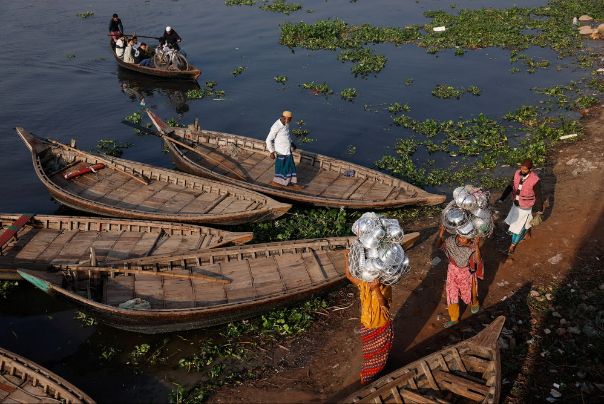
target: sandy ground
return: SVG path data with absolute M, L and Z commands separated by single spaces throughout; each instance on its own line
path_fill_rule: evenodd
M 550 151 L 549 164 L 535 170 L 542 179 L 542 188 L 549 205 L 545 212 L 543 223 L 533 229 L 532 239 L 520 243 L 514 256 L 509 257 L 499 252 L 509 246 L 510 238 L 505 232 L 507 226 L 502 222 L 511 204 L 509 196 L 502 209 L 496 230 L 483 246 L 486 274 L 485 279 L 479 282 L 479 293 L 483 308 L 474 316 L 462 305 L 461 323 L 450 329 L 442 328 L 448 318 L 445 299 L 446 259 L 443 253 L 434 249 L 439 223 L 438 218 L 427 218 L 410 227 L 406 231 L 419 231 L 422 236 L 417 244 L 407 252 L 413 265 L 411 273 L 394 288 L 394 301 L 392 311 L 395 317 L 395 341 L 384 374 L 440 349 L 445 345 L 469 337 L 473 326 L 479 329 L 496 317 L 509 302 L 508 298 L 528 286 L 546 286 L 602 256 L 604 229 L 604 129 L 604 105 L 585 116 L 587 131 L 586 139 L 557 146 Z M 333 293 L 329 298 L 337 308 L 328 316 L 315 323 L 311 331 L 274 353 L 281 364 L 262 379 L 220 388 L 210 399 L 210 403 L 280 403 L 335 402 L 360 388 L 359 375 L 362 359 L 359 329 L 359 307 L 355 288 L 349 287 Z M 492 191 L 492 203 L 497 200 L 503 190 Z M 435 266 L 431 265 L 435 257 L 442 259 Z M 510 167 L 510 177 L 515 169 Z

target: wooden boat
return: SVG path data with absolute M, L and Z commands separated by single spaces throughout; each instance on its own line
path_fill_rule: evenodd
M 0 348 L 0 404 L 27 403 L 54 403 L 77 404 L 95 404 L 94 400 L 69 382 L 45 368 L 21 356 Z
M 344 399 L 340 403 L 428 403 L 432 404 L 461 403 L 498 404 L 501 386 L 500 354 L 498 347 L 498 340 L 506 318 L 501 315 L 486 328 L 473 337 L 420 359 L 384 376 Z
M 167 222 L 145 221 L 91 217 L 75 217 L 67 216 L 0 213 L 0 279 L 18 280 L 23 278 L 16 272 L 18 268 L 38 269 L 43 270 L 52 265 L 81 265 L 85 262 L 93 266 L 105 266 L 113 261 L 174 253 L 217 247 L 232 244 L 241 244 L 250 241 L 254 234 L 250 232 L 230 232 L 201 226 Z
M 169 151 L 176 166 L 184 172 L 233 184 L 285 200 L 318 206 L 324 206 L 340 208 L 381 210 L 409 205 L 435 205 L 445 201 L 445 196 L 432 194 L 399 179 L 365 167 L 322 155 L 297 149 L 293 154 L 297 168 L 298 182 L 306 186 L 304 190 L 297 190 L 292 187 L 278 188 L 268 185 L 272 181 L 274 174 L 274 161 L 270 159 L 265 141 L 224 133 L 188 128 L 170 128 L 153 113 L 147 111 L 155 126 L 165 140 Z M 353 173 L 348 177 L 343 173 Z
M 90 154 L 49 139 L 40 139 L 18 126 L 16 130 L 31 151 L 34 167 L 38 176 L 54 198 L 63 204 L 84 212 L 101 215 L 134 219 L 197 223 L 202 224 L 226 224 L 230 225 L 271 220 L 281 216 L 292 206 L 278 202 L 258 193 L 235 186 L 168 169 L 122 159 Z M 104 164 L 105 168 L 93 173 L 79 176 L 69 180 L 64 178 L 64 174 L 98 163 Z
M 193 66 L 189 65 L 187 69 L 182 71 L 176 70 L 162 69 L 154 67 L 148 67 L 142 66 L 132 63 L 128 63 L 116 55 L 115 51 L 113 39 L 110 39 L 110 46 L 111 52 L 119 66 L 126 69 L 147 75 L 169 79 L 191 80 L 195 80 L 201 75 L 201 71 Z
M 21 276 L 39 288 L 105 324 L 125 330 L 149 334 L 202 328 L 258 316 L 274 308 L 293 304 L 329 290 L 346 282 L 344 250 L 354 241 L 355 237 L 340 237 L 228 247 L 189 253 L 149 257 L 113 263 L 116 268 L 92 268 L 78 267 L 62 272 L 51 273 L 19 269 Z M 138 297 L 151 305 L 149 310 L 135 310 L 117 307 L 122 303 Z M 408 249 L 419 237 L 419 233 L 406 234 L 402 246 Z

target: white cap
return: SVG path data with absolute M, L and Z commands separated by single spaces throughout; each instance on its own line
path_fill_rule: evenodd
M 166 29 L 166 31 L 171 31 L 171 27 L 169 26 L 167 26 Z

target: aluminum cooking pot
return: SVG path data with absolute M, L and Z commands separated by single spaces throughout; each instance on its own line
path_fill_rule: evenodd
M 491 212 L 487 209 L 482 208 L 478 208 L 471 211 L 471 212 L 475 217 L 480 218 L 484 220 L 490 220 L 491 216 L 492 216 Z
M 465 188 L 463 187 L 459 187 L 461 188 L 456 188 L 454 191 L 454 199 L 455 203 L 459 206 L 462 206 L 462 203 L 465 198 L 469 194 Z
M 371 235 L 379 241 L 380 240 L 386 235 L 385 230 L 379 225 L 375 226 L 370 232 Z
M 364 248 L 369 249 L 373 248 L 377 248 L 379 244 L 379 240 L 374 237 L 370 234 L 365 234 L 360 237 L 360 240 Z
M 455 229 L 467 222 L 467 217 L 465 213 L 462 209 L 458 208 L 452 208 L 446 212 L 444 217 L 443 224 L 447 227 L 451 229 Z
M 477 208 L 477 204 L 476 199 L 474 196 L 475 195 L 467 194 L 463 199 L 459 205 L 462 209 L 469 210 L 473 210 Z
M 475 234 L 475 228 L 472 222 L 473 221 L 467 221 L 464 225 L 457 228 L 457 233 L 461 236 L 465 238 L 473 238 Z
M 397 225 L 391 225 L 386 228 L 387 237 L 398 242 L 402 241 L 402 239 L 404 235 L 403 231 L 401 227 Z
M 377 248 L 368 248 L 365 252 L 365 257 L 368 259 L 373 258 L 377 258 L 379 257 L 378 250 Z
M 402 247 L 398 244 L 394 244 L 388 248 L 384 248 L 378 249 L 379 259 L 386 264 L 390 266 L 399 264 L 403 261 L 404 257 L 404 252 Z

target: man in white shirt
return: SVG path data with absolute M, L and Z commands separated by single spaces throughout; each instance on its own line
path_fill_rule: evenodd
M 305 187 L 297 183 L 297 177 L 294 159 L 292 153 L 297 147 L 291 140 L 289 126 L 293 114 L 289 111 L 284 111 L 281 118 L 276 121 L 272 126 L 266 140 L 267 149 L 270 153 L 270 158 L 275 160 L 275 175 L 269 185 L 281 188 L 291 185 L 295 189 L 302 189 Z

